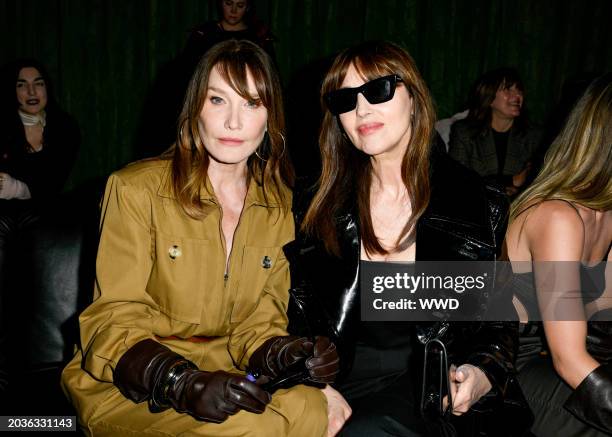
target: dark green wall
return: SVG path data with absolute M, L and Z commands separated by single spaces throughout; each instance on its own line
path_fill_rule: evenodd
M 542 122 L 556 103 L 564 81 L 580 73 L 612 70 L 610 18 L 612 14 L 612 1 L 606 0 L 560 2 L 529 0 L 506 1 L 412 0 L 262 0 L 257 3 L 258 15 L 269 24 L 277 38 L 275 49 L 283 81 L 288 87 L 298 87 L 307 67 L 349 45 L 365 39 L 389 39 L 404 45 L 415 58 L 436 99 L 439 117 L 444 117 L 460 110 L 471 82 L 483 71 L 502 65 L 516 65 L 526 82 L 527 102 L 533 119 Z M 196 0 L 105 1 L 49 0 L 0 0 L 0 63 L 4 64 L 16 57 L 31 56 L 41 59 L 50 69 L 61 105 L 78 119 L 83 133 L 83 146 L 70 184 L 75 185 L 93 177 L 103 176 L 135 157 L 134 145 L 145 99 L 160 67 L 174 57 L 183 46 L 190 28 L 215 16 L 214 1 Z M 292 99 L 289 103 L 293 111 L 299 111 L 300 100 Z M 307 128 L 315 133 L 317 125 Z

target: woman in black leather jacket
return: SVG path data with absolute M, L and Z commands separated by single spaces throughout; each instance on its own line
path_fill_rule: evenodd
M 297 222 L 301 224 L 296 240 L 285 248 L 292 269 L 293 305 L 290 309 L 290 318 L 295 332 L 333 336 L 341 354 L 342 378 L 336 387 L 340 393 L 328 394 L 331 435 L 338 431 L 349 414 L 345 399 L 352 409 L 352 416 L 341 432 L 346 436 L 424 435 L 429 427 L 417 412 L 419 368 L 423 366 L 419 342 L 438 336 L 447 344 L 451 361 L 459 366 L 450 370 L 453 415 L 466 414 L 473 405 L 499 405 L 507 391 L 514 387 L 513 370 L 516 324 L 487 322 L 418 324 L 402 322 L 363 322 L 360 316 L 360 270 L 367 261 L 422 261 L 495 260 L 498 236 L 503 235 L 506 206 L 503 193 L 487 190 L 479 177 L 443 155 L 429 156 L 435 115 L 429 92 L 410 55 L 400 47 L 388 42 L 369 42 L 346 50 L 337 57 L 323 83 L 322 89 L 325 111 L 320 137 L 323 171 L 314 190 L 295 190 L 294 206 Z

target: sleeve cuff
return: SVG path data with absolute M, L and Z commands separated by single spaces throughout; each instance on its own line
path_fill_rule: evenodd
M 491 383 L 492 384 L 491 395 L 496 397 L 505 394 L 509 378 L 508 370 L 502 365 L 491 355 L 487 353 L 478 353 L 470 356 L 466 361 L 467 364 L 473 365 L 481 369 L 485 374 Z

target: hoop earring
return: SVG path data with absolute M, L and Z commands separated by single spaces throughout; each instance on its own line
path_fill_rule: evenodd
M 286 148 L 286 142 L 285 138 L 283 134 L 279 132 L 280 137 L 283 141 L 283 148 L 280 154 L 279 153 L 279 158 L 282 157 L 285 152 Z M 267 163 L 268 159 L 264 159 L 259 153 L 259 146 L 257 150 L 256 148 L 255 155 L 262 161 Z M 266 129 L 266 133 L 268 136 L 266 139 L 269 141 L 269 134 L 267 130 Z
M 285 152 L 286 148 L 286 143 L 285 138 L 283 134 L 279 132 L 279 134 L 283 142 L 283 148 L 281 152 L 281 154 L 279 154 L 279 158 L 282 157 Z
M 264 162 L 267 162 L 268 160 L 263 158 L 259 153 L 259 150 L 260 146 L 263 150 L 263 147 L 264 143 L 269 142 L 269 134 L 267 130 L 267 128 L 264 135 L 264 139 L 259 147 L 255 150 L 255 154 L 257 158 Z
M 261 161 L 266 162 L 269 160 L 262 158 L 259 154 L 257 150 L 255 152 L 256 157 L 260 159 Z

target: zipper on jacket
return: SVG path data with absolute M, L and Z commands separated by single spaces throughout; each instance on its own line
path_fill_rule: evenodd
M 223 211 L 221 204 L 217 204 L 220 212 L 219 231 L 222 244 L 224 251 L 224 255 L 226 255 L 226 259 L 224 277 L 224 287 L 226 286 L 229 278 L 230 268 L 230 262 L 233 250 L 235 239 L 236 234 L 239 227 L 246 208 L 246 195 L 245 198 L 245 203 L 242 209 L 236 226 L 232 235 L 232 244 L 229 250 L 229 255 L 227 252 L 227 247 L 222 227 Z
M 226 245 L 225 236 L 223 232 L 222 224 L 223 216 L 223 210 L 220 204 L 215 200 L 212 201 L 217 205 L 219 211 L 220 217 L 218 224 L 218 227 L 220 239 L 222 245 L 223 253 L 226 259 L 223 278 L 224 280 L 224 286 L 225 286 L 229 277 L 228 271 L 229 265 L 229 258 L 227 255 L 227 249 Z

